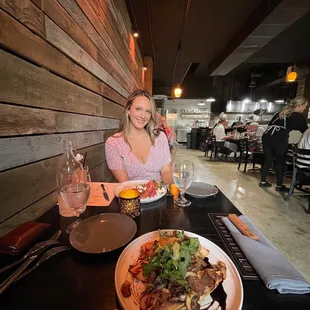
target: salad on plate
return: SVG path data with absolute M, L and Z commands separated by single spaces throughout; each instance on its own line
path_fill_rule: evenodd
M 146 183 L 137 185 L 136 188 L 140 193 L 140 197 L 141 199 L 152 198 L 156 196 L 160 196 L 165 194 L 166 193 L 166 189 L 165 185 L 163 181 L 158 182 L 155 180 L 151 180 Z
M 185 309 L 189 310 L 208 309 L 226 309 L 226 304 L 225 297 L 222 304 L 212 298 L 217 289 L 223 290 L 221 284 L 226 278 L 226 265 L 223 261 L 219 261 L 211 263 L 208 258 L 209 250 L 202 248 L 199 242 L 198 238 L 186 236 L 183 231 L 159 231 L 159 238 L 145 243 L 141 246 L 139 257 L 133 264 L 129 266 L 127 279 L 121 286 L 121 293 L 124 298 L 132 298 L 139 309 L 168 310 L 174 310 Z M 221 292 L 226 296 L 225 291 Z

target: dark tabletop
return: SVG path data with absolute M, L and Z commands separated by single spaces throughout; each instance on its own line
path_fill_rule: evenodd
M 117 260 L 124 248 L 109 253 L 97 255 L 85 254 L 72 250 L 61 253 L 40 265 L 35 271 L 19 281 L 15 283 L 0 296 L 0 309 L 50 309 L 83 310 L 87 309 L 96 310 L 110 310 L 118 308 L 114 284 L 114 272 Z M 171 228 L 176 229 L 182 229 L 196 233 L 210 240 L 227 252 L 224 244 L 209 218 L 208 213 L 233 213 L 240 214 L 239 210 L 220 192 L 216 197 L 201 199 L 192 199 L 192 206 L 182 209 L 176 207 L 165 197 L 158 201 L 147 205 L 143 205 L 141 215 L 136 221 L 138 229 L 135 237 L 154 230 Z M 264 309 L 310 309 L 310 295 L 280 295 L 276 291 L 268 290 L 260 280 L 243 280 L 244 295 L 243 310 Z M 37 221 L 52 223 L 53 233 L 60 228 L 63 232 L 60 238 L 61 244 L 69 244 L 68 237 L 64 231 L 72 219 L 59 217 L 58 208 L 54 207 Z M 87 218 L 93 215 L 105 212 L 118 212 L 117 203 L 115 199 L 109 207 L 88 207 L 81 218 Z

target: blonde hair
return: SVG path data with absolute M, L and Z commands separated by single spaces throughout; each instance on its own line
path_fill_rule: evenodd
M 131 147 L 131 146 L 128 140 L 128 137 L 130 125 L 130 120 L 129 113 L 128 113 L 135 99 L 142 96 L 146 97 L 150 101 L 151 105 L 151 116 L 150 120 L 146 126 L 145 125 L 145 129 L 150 138 L 152 142 L 153 145 L 155 141 L 155 137 L 159 135 L 159 132 L 155 130 L 156 122 L 156 106 L 154 100 L 150 94 L 145 90 L 139 89 L 137 89 L 128 96 L 126 107 L 125 105 L 124 115 L 122 120 L 120 124 L 119 131 L 123 133 L 123 137 L 125 142 Z
M 280 119 L 281 118 L 288 117 L 294 112 L 295 112 L 297 106 L 308 104 L 308 99 L 303 96 L 298 96 L 291 100 L 282 110 L 279 114 Z

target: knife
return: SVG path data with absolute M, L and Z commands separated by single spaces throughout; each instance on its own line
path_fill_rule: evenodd
M 37 258 L 37 256 L 41 254 L 44 250 L 43 248 L 42 250 L 31 256 L 27 259 L 25 263 L 24 263 L 11 275 L 0 285 L 0 295 L 12 284 L 27 267 Z M 59 230 L 48 240 L 57 240 L 61 233 L 61 230 Z
M 106 191 L 103 183 L 102 182 L 101 186 L 103 190 L 103 194 L 104 198 L 108 201 L 110 201 L 109 197 Z

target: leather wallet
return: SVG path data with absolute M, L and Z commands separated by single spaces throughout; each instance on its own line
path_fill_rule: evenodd
M 29 221 L 19 226 L 0 238 L 0 253 L 5 254 L 13 255 L 17 255 L 21 253 L 26 249 L 30 247 L 35 241 L 49 229 L 51 228 L 51 224 Z

